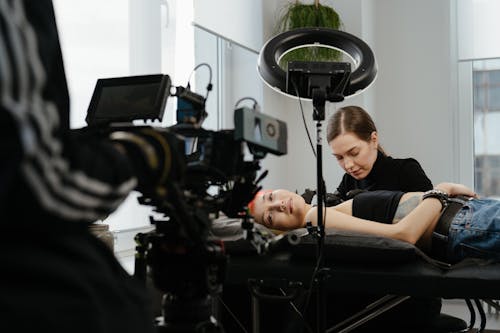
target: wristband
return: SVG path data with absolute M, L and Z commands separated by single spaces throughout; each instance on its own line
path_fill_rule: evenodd
M 441 212 L 442 211 L 448 206 L 448 201 L 449 197 L 447 193 L 441 190 L 437 189 L 433 189 L 423 193 L 422 197 L 422 201 L 428 198 L 435 198 L 439 200 L 442 206 Z

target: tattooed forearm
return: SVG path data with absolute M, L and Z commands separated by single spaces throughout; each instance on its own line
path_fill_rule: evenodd
M 421 195 L 417 195 L 412 196 L 399 204 L 393 219 L 393 224 L 397 223 L 407 215 L 420 203 Z

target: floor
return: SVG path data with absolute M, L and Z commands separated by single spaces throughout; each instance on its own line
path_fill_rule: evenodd
M 466 304 L 464 300 L 443 300 L 442 312 L 453 316 L 458 317 L 464 320 L 468 323 L 470 323 L 470 313 Z M 484 333 L 500 332 L 500 312 L 491 306 L 483 302 L 482 301 L 483 308 L 485 312 L 487 321 Z M 480 321 L 479 316 L 476 312 L 476 319 L 474 327 L 478 329 Z

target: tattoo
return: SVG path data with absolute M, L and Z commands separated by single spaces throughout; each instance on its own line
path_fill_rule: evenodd
M 417 207 L 420 202 L 420 195 L 414 195 L 399 204 L 395 214 L 392 222 L 393 224 L 397 223 L 407 215 L 416 207 Z

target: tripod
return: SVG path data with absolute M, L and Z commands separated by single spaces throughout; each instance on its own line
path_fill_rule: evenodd
M 135 238 L 137 245 L 136 249 L 135 276 L 145 282 L 148 264 L 151 268 L 151 273 L 154 284 L 163 294 L 162 301 L 162 316 L 156 319 L 157 333 L 216 333 L 224 331 L 215 318 L 214 313 L 214 302 L 215 296 L 221 293 L 223 278 L 227 260 L 218 244 L 207 242 L 205 246 L 187 247 L 183 244 L 168 238 L 164 235 L 153 232 L 148 234 L 138 233 Z

